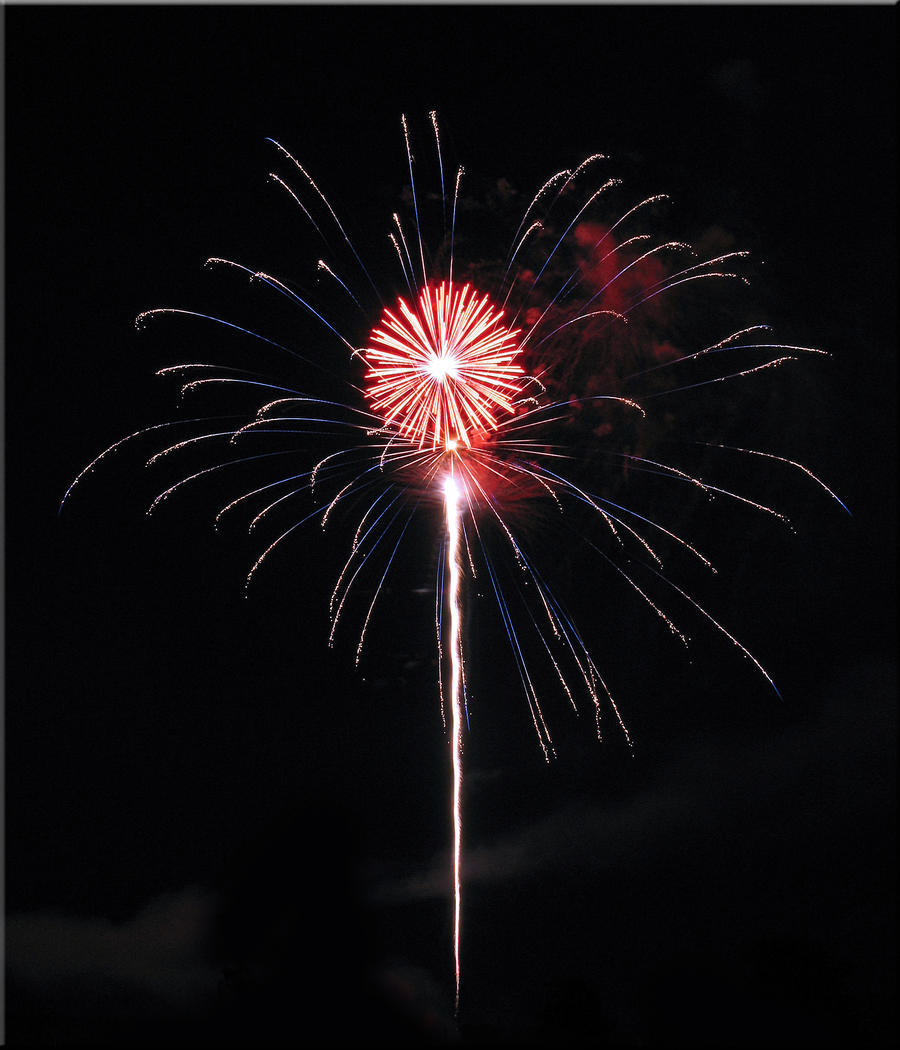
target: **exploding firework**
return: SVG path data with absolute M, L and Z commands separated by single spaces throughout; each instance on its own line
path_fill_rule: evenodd
M 404 118 L 411 220 L 394 213 L 387 242 L 402 289 L 386 300 L 317 181 L 285 147 L 271 141 L 288 172 L 272 175 L 320 239 L 338 245 L 316 268 L 331 292 L 329 308 L 267 272 L 219 257 L 208 264 L 237 271 L 310 317 L 322 335 L 323 352 L 313 358 L 224 316 L 171 306 L 141 313 L 137 326 L 174 314 L 232 331 L 282 354 L 292 370 L 285 381 L 203 363 L 172 364 L 158 374 L 180 378 L 182 398 L 212 388 L 256 395 L 255 410 L 236 419 L 196 415 L 134 432 L 112 445 L 80 472 L 63 499 L 106 458 L 127 444 L 173 434 L 148 460 L 150 466 L 209 449 L 211 457 L 162 490 L 147 510 L 152 514 L 175 493 L 211 475 L 234 476 L 235 492 L 214 519 L 247 511 L 250 531 L 273 529 L 247 576 L 247 586 L 306 522 L 326 526 L 338 510 L 350 520 L 354 535 L 330 601 L 330 644 L 352 603 L 359 604 L 358 663 L 369 625 L 414 517 L 443 518 L 436 530 L 435 625 L 442 715 L 449 709 L 452 786 L 454 958 L 457 1004 L 459 999 L 462 859 L 462 742 L 468 702 L 459 599 L 466 579 L 480 579 L 495 602 L 540 747 L 548 760 L 555 754 L 535 665 L 540 660 L 573 707 L 588 703 L 599 733 L 609 713 L 631 744 L 618 706 L 582 634 L 526 542 L 530 510 L 540 501 L 564 522 L 593 518 L 603 534 L 587 540 L 611 579 L 650 611 L 685 646 L 689 639 L 668 608 L 667 595 L 735 647 L 773 689 L 776 685 L 759 660 L 714 616 L 675 581 L 665 558 L 674 550 L 714 573 L 711 560 L 658 513 L 623 505 L 619 491 L 638 473 L 680 496 L 686 487 L 786 523 L 785 515 L 770 505 L 700 475 L 696 468 L 653 452 L 652 436 L 662 424 L 652 408 L 657 398 L 756 375 L 822 350 L 773 342 L 763 325 L 745 325 L 700 347 L 682 348 L 662 334 L 661 297 L 676 290 L 740 282 L 744 251 L 695 253 L 687 243 L 654 237 L 643 228 L 666 197 L 657 194 L 617 209 L 608 202 L 621 182 L 595 176 L 606 158 L 596 154 L 548 179 L 521 211 L 505 258 L 460 259 L 457 230 L 464 170 L 459 168 L 448 196 L 438 123 L 431 115 L 440 191 L 421 201 L 433 211 L 440 241 L 429 249 L 408 128 Z M 326 397 L 299 386 L 296 376 L 322 366 L 327 341 L 343 350 L 350 395 Z M 768 450 L 705 441 L 704 449 L 792 467 L 840 501 L 806 466 Z M 309 457 L 315 439 L 334 443 L 328 454 Z
M 386 308 L 381 328 L 375 329 L 363 354 L 370 367 L 367 379 L 372 410 L 401 436 L 421 448 L 430 441 L 432 449 L 472 446 L 472 435 L 489 434 L 497 429 L 497 412 L 512 416 L 523 392 L 518 381 L 524 369 L 513 361 L 520 351 L 516 342 L 520 332 L 503 326 L 502 313 L 468 284 L 460 288 L 446 281 L 436 287 L 424 286 L 414 312 L 401 297 L 398 304 L 402 319 Z

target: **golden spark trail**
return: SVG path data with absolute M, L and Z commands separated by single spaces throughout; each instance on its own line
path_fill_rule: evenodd
M 450 625 L 449 649 L 451 664 L 450 706 L 452 714 L 451 755 L 453 787 L 452 814 L 454 847 L 453 852 L 454 899 L 454 949 L 456 992 L 455 1004 L 458 1011 L 460 986 L 460 939 L 461 893 L 460 865 L 461 855 L 461 799 L 462 777 L 461 755 L 462 745 L 462 687 L 459 594 L 460 586 L 459 553 L 460 520 L 459 509 L 460 490 L 454 478 L 451 474 L 446 480 L 444 485 L 448 546 Z

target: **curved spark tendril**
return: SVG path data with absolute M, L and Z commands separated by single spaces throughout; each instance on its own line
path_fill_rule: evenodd
M 339 509 L 355 510 L 350 551 L 331 593 L 329 644 L 365 579 L 375 578 L 374 593 L 365 603 L 356 655 L 358 663 L 370 621 L 413 519 L 440 506 L 443 515 L 435 603 L 441 718 L 445 718 L 445 661 L 449 662 L 453 853 L 452 883 L 456 1001 L 459 1006 L 462 869 L 462 717 L 469 714 L 459 605 L 466 571 L 485 580 L 496 605 L 540 747 L 548 762 L 556 753 L 541 701 L 542 681 L 532 668 L 531 649 L 544 654 L 570 705 L 577 710 L 580 691 L 591 700 L 598 737 L 605 709 L 632 744 L 614 697 L 584 640 L 519 533 L 518 522 L 540 500 L 575 534 L 572 509 L 587 509 L 607 530 L 609 551 L 582 535 L 622 590 L 647 607 L 684 646 L 690 643 L 653 589 L 675 594 L 751 663 L 777 693 L 768 671 L 726 627 L 669 577 L 667 541 L 715 574 L 711 560 L 672 527 L 613 499 L 600 476 L 580 481 L 566 474 L 567 438 L 582 413 L 600 422 L 592 434 L 612 433 L 613 440 L 591 437 L 603 462 L 620 462 L 622 474 L 676 493 L 689 485 L 710 500 L 720 495 L 789 525 L 787 517 L 766 503 L 700 477 L 691 465 L 664 461 L 626 436 L 654 423 L 647 405 L 730 379 L 764 382 L 784 364 L 823 350 L 755 340 L 765 325 L 747 326 L 698 350 L 658 353 L 649 345 L 638 365 L 604 371 L 615 391 L 576 393 L 564 384 L 574 348 L 589 340 L 608 350 L 608 332 L 633 329 L 640 312 L 656 309 L 659 295 L 710 281 L 747 281 L 729 270 L 746 252 L 725 252 L 680 268 L 664 261 L 691 248 L 680 240 L 656 240 L 631 226 L 667 195 L 647 196 L 601 228 L 590 225 L 596 212 L 622 184 L 618 178 L 595 179 L 599 153 L 548 178 L 527 205 L 488 288 L 482 278 L 466 277 L 455 252 L 462 167 L 458 167 L 449 207 L 438 121 L 430 114 L 440 178 L 440 223 L 444 249 L 432 258 L 422 217 L 429 204 L 416 187 L 411 129 L 402 117 L 414 229 L 408 239 L 399 213 L 391 213 L 392 264 L 409 296 L 383 297 L 320 185 L 286 148 L 270 138 L 300 188 L 273 174 L 316 234 L 316 270 L 349 310 L 341 321 L 260 268 L 217 258 L 208 261 L 243 273 L 267 294 L 282 296 L 343 356 L 337 363 L 293 339 L 274 340 L 227 318 L 171 306 L 147 310 L 135 322 L 142 329 L 152 319 L 177 314 L 253 340 L 262 353 L 284 355 L 290 378 L 278 381 L 243 369 L 198 363 L 168 366 L 157 374 L 178 378 L 182 397 L 207 391 L 262 396 L 256 407 L 231 416 L 197 416 L 137 430 L 111 445 L 76 475 L 60 507 L 105 458 L 147 438 L 172 434 L 145 464 L 151 468 L 217 448 L 214 462 L 193 463 L 157 495 L 147 510 L 154 513 L 182 488 L 245 473 L 253 482 L 228 498 L 215 516 L 215 525 L 238 508 L 248 508 L 248 531 L 273 530 L 247 576 L 246 588 L 306 522 L 329 528 Z M 298 361 L 322 374 L 365 368 L 361 383 L 348 378 L 349 403 L 293 388 Z M 807 467 L 787 456 L 708 441 L 698 443 L 729 458 L 766 459 L 803 473 L 846 511 L 837 495 Z M 722 367 L 713 375 L 690 371 L 710 361 Z M 354 329 L 361 312 L 371 325 L 365 334 Z M 506 583 L 501 562 L 505 553 L 513 578 Z M 314 506 L 302 513 L 295 509 L 304 496 Z M 334 258 L 319 258 L 324 242 Z

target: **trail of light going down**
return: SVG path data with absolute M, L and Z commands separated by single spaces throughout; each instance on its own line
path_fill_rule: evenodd
M 450 704 L 452 715 L 451 757 L 453 781 L 452 818 L 453 823 L 454 923 L 454 950 L 456 985 L 456 1007 L 458 1011 L 460 984 L 460 938 L 461 892 L 460 866 L 461 852 L 461 804 L 462 770 L 461 761 L 462 739 L 461 655 L 459 595 L 460 583 L 459 555 L 460 517 L 459 508 L 460 490 L 452 474 L 445 479 L 445 508 L 448 542 L 450 633 L 448 648 L 451 662 L 451 687 Z

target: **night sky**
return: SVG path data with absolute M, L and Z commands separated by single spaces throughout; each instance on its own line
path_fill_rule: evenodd
M 650 1047 L 893 1045 L 895 1035 L 896 507 L 896 8 L 880 7 L 53 8 L 6 6 L 6 413 L 7 1041 L 13 1045 L 154 1045 L 520 1043 Z M 147 518 L 145 507 L 177 474 L 143 469 L 154 443 L 104 462 L 57 515 L 63 492 L 90 459 L 121 436 L 185 411 L 157 368 L 197 357 L 264 369 L 257 346 L 175 319 L 136 332 L 134 316 L 156 305 L 218 311 L 337 362 L 334 346 L 248 283 L 202 266 L 217 254 L 303 284 L 320 251 L 286 193 L 266 178 L 278 159 L 266 136 L 280 140 L 308 167 L 365 252 L 381 250 L 408 176 L 399 115 L 407 113 L 426 150 L 431 109 L 439 111 L 447 152 L 482 186 L 504 179 L 528 195 L 554 172 L 600 150 L 644 192 L 670 192 L 672 236 L 715 228 L 754 254 L 753 280 L 741 302 L 782 336 L 832 354 L 748 383 L 744 438 L 809 465 L 850 507 L 851 517 L 798 472 L 765 471 L 766 496 L 789 514 L 797 533 L 750 515 L 680 509 L 673 519 L 716 557 L 721 576 L 698 590 L 779 683 L 781 700 L 723 638 L 685 614 L 694 641 L 689 656 L 599 562 L 560 550 L 558 574 L 633 736 L 631 750 L 610 720 L 598 743 L 589 711 L 575 719 L 561 694 L 545 700 L 559 758 L 546 765 L 496 624 L 471 598 L 472 727 L 467 736 L 462 1003 L 453 1022 L 448 754 L 435 683 L 432 586 L 437 551 L 418 535 L 373 620 L 370 648 L 357 670 L 351 629 L 329 650 L 327 602 L 347 535 L 301 530 L 244 597 L 244 577 L 261 549 L 236 523 L 215 533 L 211 520 L 232 491 L 222 480 L 194 488 Z

